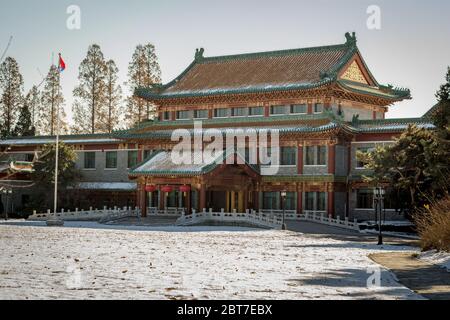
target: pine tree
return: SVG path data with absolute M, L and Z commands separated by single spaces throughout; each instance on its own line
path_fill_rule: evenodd
M 87 56 L 81 63 L 79 69 L 79 85 L 75 88 L 73 92 L 75 99 L 73 107 L 74 126 L 73 131 L 77 133 L 93 133 L 103 132 L 104 116 L 105 118 L 104 109 L 106 98 L 106 64 L 103 54 L 99 45 L 93 44 L 88 49 Z
M 26 100 L 21 108 L 19 117 L 16 125 L 13 131 L 13 135 L 16 136 L 34 136 L 35 134 L 35 129 L 32 123 L 32 117 Z
M 161 83 L 161 73 L 157 57 L 155 51 L 155 47 L 149 43 L 145 45 L 138 45 L 135 50 L 128 68 L 128 85 L 132 95 L 127 98 L 127 110 L 126 117 L 129 126 L 132 126 L 143 121 L 154 117 L 154 111 L 155 107 L 149 102 L 134 96 L 134 93 L 137 88 L 148 87 L 152 85 Z
M 55 135 L 56 133 L 58 111 L 59 109 L 59 126 L 60 130 L 59 133 L 64 133 L 68 131 L 67 128 L 66 115 L 63 107 L 64 99 L 60 82 L 60 73 L 58 69 L 54 64 L 50 68 L 45 80 L 45 84 L 41 96 L 41 103 L 37 115 L 39 119 L 37 121 L 39 134 L 46 135 Z
M 38 123 L 39 115 L 41 108 L 41 96 L 40 92 L 37 87 L 38 86 L 33 86 L 29 91 L 26 96 L 25 99 L 25 103 L 27 104 L 29 111 L 31 115 L 31 121 L 32 125 L 35 129 L 35 133 L 38 134 L 39 132 Z
M 106 77 L 105 81 L 106 85 L 106 92 L 104 114 L 103 119 L 104 117 L 104 126 L 103 131 L 110 133 L 120 127 L 120 118 L 123 113 L 122 106 L 122 92 L 121 87 L 118 82 L 118 68 L 113 60 L 106 61 Z
M 15 59 L 11 57 L 7 57 L 4 62 L 0 66 L 0 89 L 2 93 L 0 97 L 0 137 L 5 137 L 12 134 L 23 100 L 23 78 L 20 73 L 18 64 Z

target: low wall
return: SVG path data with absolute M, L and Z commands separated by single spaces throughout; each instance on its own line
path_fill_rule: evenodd
M 140 212 L 137 208 L 133 209 L 124 207 L 125 208 L 108 208 L 104 207 L 106 208 L 100 209 L 79 210 L 71 211 L 66 211 L 62 208 L 61 212 L 56 213 L 56 217 L 57 217 L 65 221 L 105 221 L 117 219 L 128 216 L 136 215 Z M 35 221 L 45 221 L 50 218 L 55 217 L 55 214 L 48 209 L 46 213 L 38 213 L 37 214 L 35 210 L 32 215 L 28 217 L 28 220 Z

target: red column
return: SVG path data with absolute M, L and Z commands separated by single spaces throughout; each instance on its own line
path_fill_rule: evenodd
M 264 109 L 264 115 L 265 117 L 269 117 L 270 115 L 270 106 L 265 106 Z
M 254 207 L 253 209 L 257 211 L 259 211 L 259 193 L 258 191 L 254 191 L 253 194 L 254 194 L 253 198 L 254 196 Z
M 159 193 L 159 206 L 158 206 L 160 210 L 163 210 L 165 207 L 165 192 L 164 192 L 160 190 Z
M 376 111 L 373 111 L 373 112 L 372 116 L 375 121 L 377 117 Z
M 329 191 L 328 194 L 328 202 L 327 200 L 328 206 L 327 211 L 328 215 L 334 217 L 334 193 L 333 191 Z
M 213 111 L 214 110 L 210 109 L 208 111 L 208 119 L 212 119 L 213 117 Z
M 312 103 L 308 103 L 308 107 L 307 112 L 308 114 L 312 114 L 313 112 L 313 107 Z
M 141 216 L 143 217 L 147 217 L 147 210 L 148 194 L 145 190 L 145 186 L 143 189 L 143 193 L 141 199 L 142 203 L 141 210 Z
M 171 111 L 171 120 L 176 120 L 176 111 Z
M 203 211 L 203 209 L 207 209 L 206 206 L 206 189 L 204 184 L 202 184 L 199 191 L 199 211 Z
M 335 146 L 334 144 L 330 144 L 328 147 L 328 173 L 331 174 L 335 174 Z
M 303 208 L 302 209 L 303 203 L 303 194 L 301 190 L 298 190 L 297 193 L 297 214 L 302 214 Z
M 185 206 L 187 211 L 186 214 L 191 214 L 191 191 L 187 191 L 189 192 L 186 192 L 186 196 L 185 197 L 186 201 Z
M 303 174 L 303 145 L 299 145 L 298 147 L 297 162 L 297 173 L 299 174 Z

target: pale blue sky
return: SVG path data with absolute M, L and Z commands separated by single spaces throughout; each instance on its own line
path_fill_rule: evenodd
M 205 47 L 205 56 L 243 53 L 343 43 L 345 31 L 356 31 L 359 47 L 369 67 L 379 82 L 411 88 L 413 100 L 400 103 L 391 108 L 388 117 L 409 117 L 420 116 L 435 103 L 434 93 L 443 81 L 447 65 L 450 65 L 450 1 L 444 0 L 415 1 L 407 0 L 342 0 L 242 1 L 171 0 L 159 1 L 129 0 L 125 1 L 101 0 L 38 0 L 0 0 L 0 51 L 4 49 L 11 34 L 14 38 L 8 54 L 18 60 L 25 82 L 26 90 L 41 80 L 37 67 L 45 74 L 51 62 L 51 54 L 61 52 L 68 66 L 62 77 L 63 92 L 66 99 L 66 112 L 71 115 L 72 91 L 77 82 L 78 66 L 90 44 L 98 42 L 107 58 L 113 58 L 119 67 L 121 82 L 126 81 L 127 66 L 135 46 L 139 43 L 152 42 L 156 47 L 160 62 L 164 82 L 170 81 L 186 68 L 193 58 L 196 47 Z M 73 3 L 81 8 L 81 30 L 67 30 L 66 25 L 66 8 Z M 369 30 L 366 26 L 367 15 L 366 10 L 369 5 L 378 5 L 381 9 L 381 30 Z

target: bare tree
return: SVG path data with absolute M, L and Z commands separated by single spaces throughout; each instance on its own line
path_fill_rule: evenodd
M 150 102 L 134 96 L 134 92 L 137 88 L 148 87 L 152 85 L 161 83 L 161 73 L 154 46 L 149 43 L 144 45 L 138 45 L 135 50 L 128 68 L 128 80 L 127 84 L 132 95 L 127 98 L 127 108 L 126 119 L 129 126 L 132 126 L 143 121 L 154 117 L 154 111 L 155 107 Z
M 81 63 L 79 69 L 79 85 L 75 88 L 73 92 L 75 99 L 73 107 L 73 112 L 74 122 L 73 131 L 77 133 L 93 133 L 103 132 L 103 127 L 104 109 L 106 97 L 106 64 L 103 54 L 99 45 L 93 44 L 88 49 L 87 56 Z
M 42 135 L 55 135 L 56 131 L 58 110 L 59 110 L 60 125 L 60 129 L 59 133 L 65 133 L 68 131 L 65 112 L 63 107 L 64 99 L 60 83 L 60 73 L 58 69 L 55 65 L 52 65 L 45 79 L 44 86 L 41 96 L 41 102 L 37 113 L 38 117 L 37 123 L 38 133 Z
M 120 85 L 118 82 L 118 68 L 113 60 L 106 61 L 106 79 L 105 77 L 106 89 L 105 104 L 104 111 L 102 115 L 104 128 L 103 127 L 103 131 L 110 133 L 115 130 L 120 128 L 120 119 L 124 112 L 123 108 L 122 99 L 122 90 Z
M 20 108 L 23 102 L 23 78 L 19 70 L 18 62 L 13 57 L 7 57 L 4 62 L 0 66 L 0 87 L 1 91 L 0 102 L 0 137 L 5 137 L 11 135 L 19 113 Z

